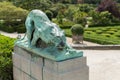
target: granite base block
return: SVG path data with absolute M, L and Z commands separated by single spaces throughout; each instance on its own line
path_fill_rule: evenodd
M 89 80 L 89 69 L 87 65 L 86 64 L 86 57 L 80 57 L 82 58 L 77 58 L 73 59 L 60 62 L 55 62 L 47 59 L 46 58 L 44 62 L 43 75 L 44 73 L 43 78 L 45 80 Z
M 17 46 L 14 47 L 13 58 L 13 74 L 14 80 L 89 80 L 89 69 L 87 65 L 86 64 L 86 57 L 80 57 L 72 59 L 62 61 L 56 62 L 58 61 L 51 60 L 36 54 L 30 52 L 24 49 Z

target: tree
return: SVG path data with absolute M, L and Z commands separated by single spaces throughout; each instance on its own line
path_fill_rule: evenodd
M 97 11 L 101 12 L 104 11 L 108 11 L 114 16 L 118 18 L 120 18 L 120 13 L 119 9 L 117 5 L 117 2 L 112 0 L 102 0 L 100 4 L 97 9 Z

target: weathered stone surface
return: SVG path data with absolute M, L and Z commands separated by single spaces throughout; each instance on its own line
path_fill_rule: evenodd
M 27 59 L 26 58 L 21 56 L 21 70 L 30 75 L 31 74 L 30 69 L 31 65 L 29 64 L 31 64 L 31 60 Z
M 21 72 L 18 68 L 14 67 L 13 68 L 13 74 L 14 80 L 21 80 Z
M 44 80 L 89 80 L 89 69 L 87 65 L 86 64 L 86 58 L 84 57 L 80 58 L 77 58 L 64 61 L 59 62 L 55 62 L 47 59 L 45 59 L 44 63 L 45 61 L 44 65 L 43 72 L 44 75 L 43 76 Z
M 21 56 L 13 52 L 12 55 L 13 53 L 12 57 L 13 61 L 13 66 L 14 66 L 20 69 L 21 67 Z
M 38 80 L 42 80 L 42 74 L 43 62 L 43 58 L 42 58 L 39 56 L 32 55 L 34 56 L 32 56 L 31 67 L 31 75 L 34 79 Z
M 28 51 L 23 49 L 23 48 L 16 46 L 15 45 L 15 49 L 16 49 L 18 50 L 14 50 L 13 55 L 13 64 L 14 80 L 89 80 L 89 69 L 87 65 L 86 64 L 86 57 L 81 57 L 65 60 L 61 61 L 57 61 L 51 60 L 45 57 L 43 57 Z

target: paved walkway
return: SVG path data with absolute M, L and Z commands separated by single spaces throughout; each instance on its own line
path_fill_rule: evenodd
M 84 56 L 87 56 L 87 63 L 89 67 L 89 80 L 120 80 L 120 50 L 83 50 L 84 52 Z
M 18 34 L 17 32 L 12 33 L 8 33 L 6 32 L 0 31 L 0 35 L 1 34 L 5 36 L 7 36 L 13 38 L 17 38 Z M 24 36 L 24 33 L 20 34 L 18 35 Z
M 83 50 L 84 54 L 85 57 L 86 55 L 87 59 L 87 64 L 89 67 L 89 73 L 90 77 L 89 75 L 89 80 L 120 80 L 120 50 Z M 13 37 L 11 38 L 16 38 L 18 34 L 16 33 L 11 33 L 11 34 L 0 31 L 0 33 L 6 36 Z M 84 41 L 84 44 L 91 45 L 99 45 L 97 44 L 96 44 Z M 67 40 L 70 44 L 72 40 L 71 39 L 71 38 L 67 38 Z M 23 34 L 19 34 L 23 36 L 25 35 Z

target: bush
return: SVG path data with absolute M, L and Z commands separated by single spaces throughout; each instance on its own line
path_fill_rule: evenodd
M 44 11 L 50 7 L 51 5 L 51 4 L 50 0 L 19 0 L 15 1 L 17 0 L 12 0 L 14 4 L 15 5 L 24 9 L 31 10 L 36 9 L 40 9 Z
M 12 21 L 16 21 L 17 19 L 21 19 L 19 20 L 24 21 L 25 20 L 28 13 L 28 11 L 21 8 L 19 8 L 15 6 L 11 3 L 7 2 L 0 2 L 0 19 L 7 21 L 7 23 Z
M 73 35 L 83 35 L 84 31 L 84 30 L 83 26 L 79 24 L 76 24 L 72 26 L 71 31 Z
M 102 36 L 109 37 L 112 35 L 108 34 L 103 33 L 105 34 L 101 34 Z
M 96 30 L 97 35 L 98 34 L 101 34 L 102 32 L 102 30 Z
M 49 19 L 52 20 L 53 14 L 50 10 L 46 10 L 45 12 Z
M 111 34 L 111 35 L 115 33 L 114 31 L 106 31 L 106 33 Z
M 16 31 L 19 33 L 25 33 L 26 31 L 25 25 L 23 24 L 22 24 L 20 25 L 16 28 Z
M 105 25 L 103 26 L 107 25 L 112 24 L 111 19 L 112 21 L 111 17 L 112 17 L 111 13 L 107 12 L 109 11 L 100 12 L 94 11 L 90 11 L 89 14 L 92 18 L 91 22 L 92 20 L 91 25 Z
M 0 30 L 2 30 L 6 32 L 11 33 L 15 31 L 13 27 L 9 25 L 7 26 L 6 26 L 2 24 L 0 26 Z
M 74 16 L 73 21 L 77 23 L 78 24 L 80 24 L 85 25 L 86 23 L 86 21 L 87 13 L 78 11 L 79 12 L 77 12 L 72 16 Z
M 57 19 L 59 24 L 62 24 L 63 22 L 64 14 L 63 16 L 62 12 L 59 11 L 58 16 L 57 14 Z
M 101 0 L 84 0 L 85 3 L 93 4 L 97 4 L 100 3 Z
M 15 28 L 21 24 L 23 24 L 25 20 L 28 13 L 28 11 L 21 8 L 19 8 L 13 5 L 12 3 L 8 2 L 0 2 L 0 20 L 3 20 L 5 22 L 1 23 L 0 22 L 1 26 L 0 24 L 0 29 L 7 32 L 14 32 L 17 30 Z
M 79 4 L 78 6 L 80 11 L 82 12 L 86 12 L 87 13 L 90 11 L 95 9 L 92 4 Z
M 54 7 L 50 8 L 50 10 L 53 14 L 53 18 L 57 18 L 55 17 L 59 14 L 58 13 L 57 7 Z
M 73 16 L 75 12 L 79 11 L 79 7 L 78 7 L 74 5 L 69 5 L 68 9 L 65 11 L 65 17 L 69 20 L 73 21 L 73 17 L 75 16 Z
M 0 40 L 1 38 L 0 43 L 0 79 L 3 80 L 13 80 L 13 72 L 12 67 L 13 69 L 12 62 L 12 55 L 13 47 L 14 39 L 10 38 L 0 35 Z

